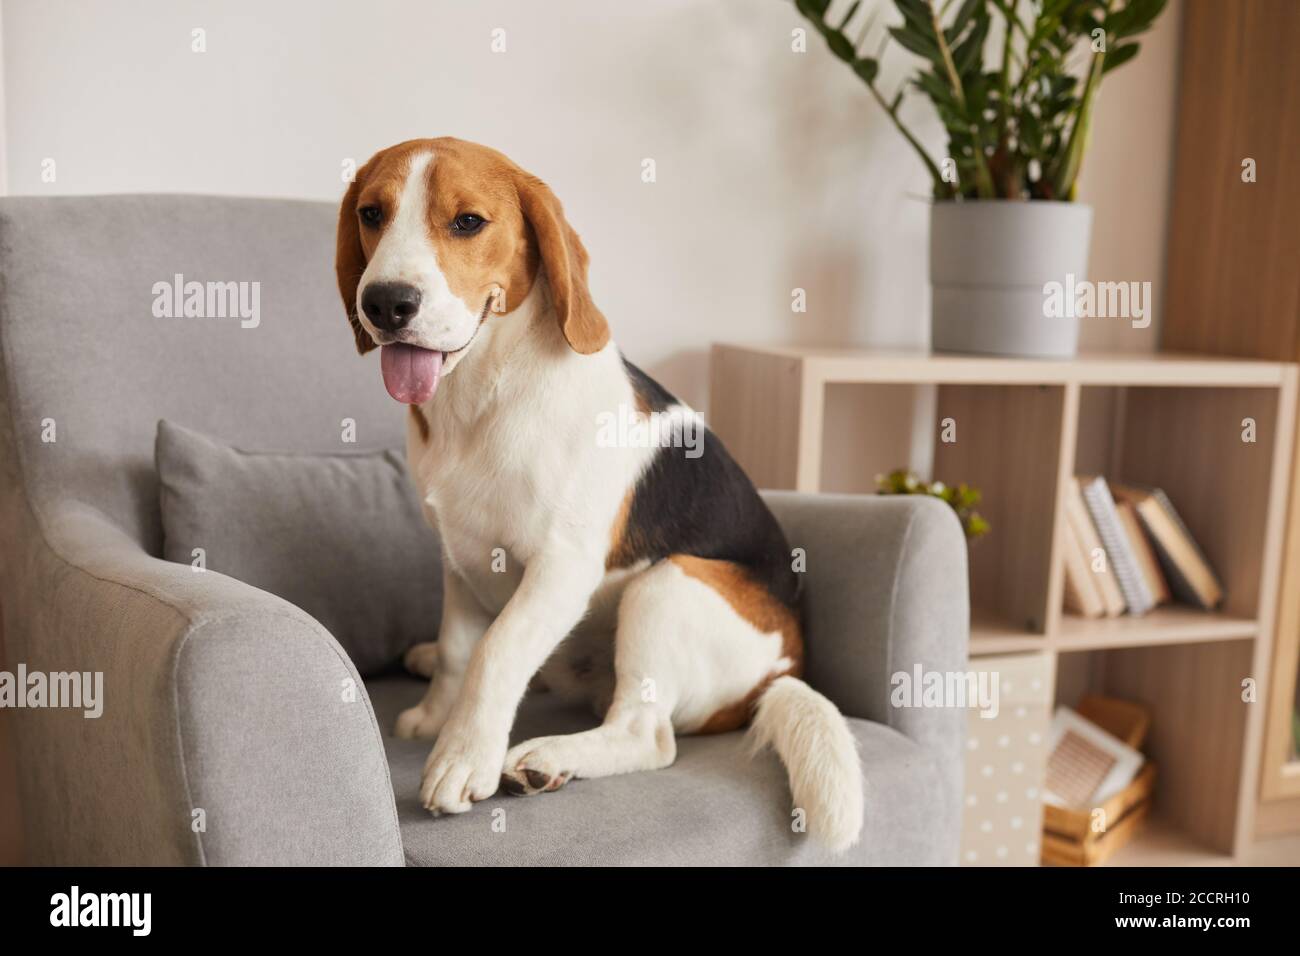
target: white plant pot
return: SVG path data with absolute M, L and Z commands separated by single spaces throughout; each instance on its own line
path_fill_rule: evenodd
M 937 351 L 1044 357 L 1069 357 L 1076 353 L 1079 329 L 1077 316 L 1048 317 L 1046 284 L 1086 280 L 1092 209 L 1077 203 L 1045 201 L 972 200 L 934 202 L 931 213 L 930 270 L 932 289 L 931 345 Z

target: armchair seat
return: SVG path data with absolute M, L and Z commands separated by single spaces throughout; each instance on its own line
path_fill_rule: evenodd
M 571 782 L 557 792 L 518 798 L 500 793 L 461 815 L 435 818 L 418 803 L 421 773 L 432 744 L 392 737 L 396 714 L 419 700 L 426 683 L 402 676 L 369 681 L 367 688 L 384 734 L 406 862 L 415 866 L 693 865 L 703 862 L 721 866 L 908 863 L 938 865 L 952 862 L 948 841 L 935 838 L 945 811 L 943 795 L 948 785 L 938 757 L 889 727 L 850 717 L 866 778 L 866 820 L 860 843 L 841 857 L 831 858 L 806 833 L 794 833 L 786 772 L 770 750 L 751 757 L 744 732 L 679 738 L 676 763 L 662 770 Z M 546 692 L 530 694 L 522 703 L 511 744 L 537 736 L 586 730 L 598 722 L 588 710 L 567 706 Z

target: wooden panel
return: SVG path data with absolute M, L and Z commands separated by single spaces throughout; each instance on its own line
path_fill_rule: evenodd
M 1256 836 L 1266 837 L 1292 833 L 1300 830 L 1300 796 L 1266 801 L 1258 809 Z M 1295 865 L 1294 858 L 1287 861 L 1289 865 Z
M 1073 418 L 1071 414 L 1070 441 L 1065 441 L 1067 388 L 1059 386 L 982 386 L 944 385 L 938 390 L 937 419 L 953 418 L 956 422 L 956 442 L 935 442 L 934 478 L 953 484 L 964 482 L 980 487 L 984 497 L 979 509 L 991 522 L 992 532 L 971 547 L 971 604 L 1012 626 L 1036 633 L 1046 633 L 1049 619 L 1058 496 L 1063 454 L 1073 455 Z
M 799 463 L 815 454 L 820 461 L 820 395 L 815 409 L 803 409 L 805 386 L 801 361 L 714 345 L 711 355 L 709 426 L 758 487 L 766 489 L 794 489 L 799 487 Z M 817 418 L 809 436 L 801 435 L 803 422 L 815 414 Z M 815 452 L 805 446 L 815 441 Z
M 1113 618 L 1088 619 L 1075 615 L 1064 615 L 1060 630 L 1050 643 L 1053 648 L 1062 652 L 1109 648 L 1233 640 L 1248 640 L 1258 635 L 1259 628 L 1256 620 L 1208 613 L 1181 605 L 1170 605 L 1158 608 L 1142 616 L 1121 616 Z
M 1252 674 L 1253 642 L 1233 642 L 1107 651 L 1104 666 L 1104 691 L 1108 695 L 1145 704 L 1154 718 L 1145 751 L 1161 769 L 1154 802 L 1163 816 L 1207 846 L 1224 853 L 1235 853 L 1241 844 L 1238 826 L 1247 719 L 1251 705 L 1241 701 L 1241 680 Z
M 1088 386 L 1081 389 L 1076 448 L 1076 474 L 1114 475 L 1119 443 L 1123 428 L 1123 387 Z
M 1271 678 L 1267 700 L 1268 722 L 1263 744 L 1261 795 L 1266 801 L 1300 797 L 1300 777 L 1294 762 L 1290 760 L 1292 733 L 1292 713 L 1297 704 L 1297 681 L 1300 677 L 1300 542 L 1300 441 L 1296 442 L 1293 454 L 1286 536 L 1282 561 L 1283 574 L 1276 619 L 1276 637 Z M 1291 814 L 1279 813 L 1279 817 L 1292 820 L 1292 829 L 1300 831 L 1300 802 Z
M 1169 349 L 1294 360 L 1300 356 L 1300 278 L 1294 266 L 1300 259 L 1300 191 L 1294 187 L 1295 159 L 1300 153 L 1300 60 L 1294 53 L 1300 42 L 1300 5 L 1291 0 L 1252 0 L 1248 3 L 1225 3 L 1220 0 L 1186 0 L 1173 206 L 1169 234 L 1167 300 L 1162 327 L 1162 346 Z M 1249 157 L 1257 162 L 1257 182 L 1242 182 L 1242 161 Z
M 1045 635 L 1026 631 L 1022 622 L 1014 624 L 984 607 L 974 606 L 971 610 L 970 635 L 968 655 L 972 658 L 1008 653 L 1026 653 L 1043 651 L 1049 646 Z
M 1086 353 L 1064 360 L 934 354 L 918 350 L 842 349 L 807 346 L 770 346 L 715 344 L 715 351 L 767 358 L 796 359 L 810 367 L 814 376 L 827 383 L 920 384 L 1029 384 L 1135 385 L 1238 386 L 1270 387 L 1280 384 L 1286 371 L 1282 363 L 1185 355 L 1134 353 Z
M 911 468 L 926 477 L 932 472 L 932 436 L 929 426 L 933 418 L 933 394 L 927 399 L 925 386 L 857 384 L 830 384 L 825 387 L 821 472 L 819 490 L 828 493 L 875 494 L 877 489 L 876 477 L 899 468 Z M 925 427 L 918 429 L 918 420 Z M 923 438 L 916 434 L 923 430 Z
M 1045 631 L 1050 636 L 1056 636 L 1059 632 L 1063 616 L 1065 565 L 1065 551 L 1064 518 L 1066 511 L 1066 496 L 1070 489 L 1070 477 L 1077 472 L 1078 432 L 1083 389 L 1077 383 L 1069 383 L 1064 388 L 1060 426 L 1060 435 L 1056 449 L 1056 470 L 1051 522 L 1050 545 L 1047 564 L 1048 582 Z M 1050 444 L 1042 452 L 1046 455 L 1051 448 Z
M 1186 0 L 1179 126 L 1168 256 L 1168 302 L 1161 330 L 1165 348 L 1300 362 L 1300 192 L 1294 185 L 1295 157 L 1300 154 L 1300 59 L 1293 54 L 1300 42 L 1300 5 L 1292 0 L 1254 0 L 1248 3 Z M 1300 777 L 1285 767 L 1300 652 L 1300 476 L 1294 468 L 1286 483 L 1291 491 L 1274 631 L 1264 636 L 1275 646 L 1268 700 L 1268 726 L 1263 743 L 1261 793 L 1266 798 L 1300 797 Z M 1300 812 L 1293 807 L 1261 813 L 1261 827 L 1273 832 L 1287 820 L 1300 830 Z M 1257 182 L 1241 182 L 1241 162 L 1249 156 L 1257 163 Z

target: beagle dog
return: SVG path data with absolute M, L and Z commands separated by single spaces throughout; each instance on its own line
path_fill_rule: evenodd
M 675 760 L 677 734 L 728 732 L 750 723 L 757 746 L 772 745 L 787 769 L 798 822 L 836 852 L 857 842 L 863 819 L 863 784 L 854 738 L 837 708 L 801 680 L 800 581 L 784 534 L 746 476 L 696 414 L 620 354 L 588 289 L 588 254 L 548 186 L 493 149 L 450 138 L 407 141 L 379 152 L 359 170 L 342 201 L 337 232 L 336 278 L 359 353 L 379 348 L 383 382 L 393 399 L 408 406 L 407 448 L 411 473 L 443 543 L 444 604 L 438 641 L 411 649 L 406 665 L 431 681 L 422 702 L 400 714 L 395 731 L 402 738 L 437 738 L 424 769 L 419 799 L 433 813 L 461 813 L 501 788 L 522 796 L 556 790 L 571 780 L 663 768 Z M 604 722 L 587 732 L 507 743 L 518 704 L 535 677 L 551 692 L 591 703 Z M 664 428 L 602 429 L 612 415 L 642 427 L 655 418 Z

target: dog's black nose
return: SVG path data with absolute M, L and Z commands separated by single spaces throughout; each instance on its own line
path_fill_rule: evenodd
M 376 328 L 384 331 L 395 332 L 406 326 L 419 310 L 421 293 L 414 285 L 398 282 L 369 283 L 363 294 L 361 306 L 365 314 Z

